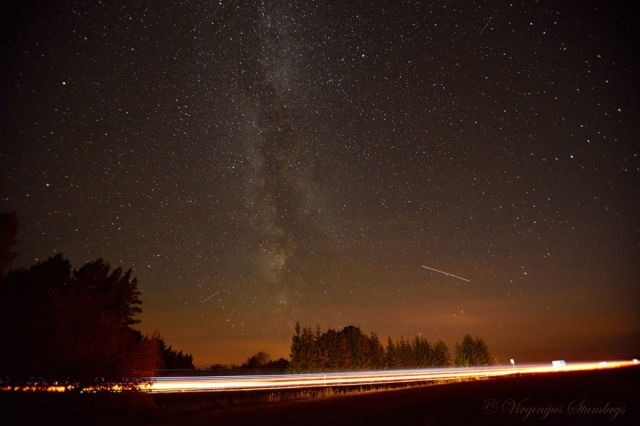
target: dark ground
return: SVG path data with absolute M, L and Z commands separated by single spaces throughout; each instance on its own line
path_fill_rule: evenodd
M 245 405 L 235 403 L 224 408 L 219 404 L 220 393 L 196 393 L 153 395 L 140 395 L 106 394 L 102 395 L 0 394 L 0 403 L 4 419 L 12 419 L 13 424 L 148 424 L 156 426 L 189 425 L 449 425 L 477 424 L 574 425 L 606 424 L 611 425 L 640 425 L 640 366 L 612 370 L 534 375 L 400 389 L 281 403 L 256 403 Z

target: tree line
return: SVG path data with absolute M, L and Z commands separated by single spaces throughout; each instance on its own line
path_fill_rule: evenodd
M 16 254 L 11 250 L 16 243 L 18 223 L 17 217 L 14 213 L 0 215 L 0 346 L 0 383 L 20 385 L 34 380 L 64 383 L 78 383 L 82 386 L 111 385 L 118 383 L 127 386 L 154 375 L 159 368 L 194 368 L 192 356 L 167 346 L 160 334 L 144 335 L 133 327 L 141 321 L 134 317 L 142 312 L 138 282 L 130 269 L 114 268 L 102 259 L 88 262 L 75 270 L 62 253 L 27 268 L 8 269 Z
M 102 259 L 88 262 L 75 270 L 62 253 L 27 268 L 8 269 L 16 255 L 12 250 L 16 243 L 18 224 L 17 214 L 0 214 L 0 349 L 0 385 L 21 384 L 34 380 L 82 383 L 93 386 L 97 383 L 136 382 L 155 375 L 159 369 L 195 369 L 192 356 L 167 346 L 160 334 L 144 335 L 133 327 L 141 321 L 134 317 L 142 312 L 138 282 L 130 269 L 114 268 Z M 439 367 L 456 366 L 490 365 L 496 362 L 483 339 L 466 335 L 460 344 L 456 344 L 453 359 L 446 344 L 441 340 L 429 342 L 422 336 L 394 341 L 389 336 L 385 348 L 375 332 L 364 334 L 359 327 L 349 326 L 339 330 L 330 328 L 324 333 L 318 325 L 314 331 L 297 323 L 292 337 L 290 359 L 271 360 L 266 352 L 259 352 L 235 369 L 247 371 L 263 369 L 285 370 L 291 373 Z
M 308 327 L 301 328 L 300 323 L 296 323 L 291 343 L 290 361 L 286 372 L 295 373 L 302 373 L 396 369 L 447 367 L 453 364 L 457 366 L 480 366 L 495 365 L 497 361 L 482 338 L 465 335 L 461 343 L 456 345 L 453 360 L 445 342 L 441 340 L 431 343 L 421 335 L 408 340 L 401 338 L 395 341 L 389 337 L 384 348 L 376 333 L 364 334 L 359 327 L 348 326 L 340 330 L 330 328 L 324 333 L 318 325 L 315 330 Z

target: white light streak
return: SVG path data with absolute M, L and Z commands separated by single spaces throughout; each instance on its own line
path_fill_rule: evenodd
M 219 293 L 220 293 L 221 290 L 218 291 L 207 298 L 201 301 L 201 303 L 203 303 L 207 301 Z
M 491 21 L 497 13 L 500 8 L 504 2 L 504 0 L 502 0 L 502 1 L 496 10 L 495 10 L 493 14 L 489 19 L 481 31 L 479 35 L 481 35 L 487 27 Z
M 446 272 L 442 271 L 429 267 L 422 265 L 421 265 L 422 267 L 439 273 L 456 278 L 467 282 L 470 282 L 470 280 L 454 275 Z
M 549 363 L 541 364 L 523 365 L 516 368 L 512 365 L 504 366 L 460 368 L 446 368 L 382 371 L 303 374 L 244 376 L 156 377 L 151 384 L 141 389 L 151 392 L 217 391 L 242 390 L 307 388 L 325 386 L 334 386 L 420 382 L 425 382 L 439 380 L 454 380 L 462 378 L 507 376 L 517 374 L 556 373 L 564 371 L 579 371 L 636 366 L 633 361 L 610 361 L 605 363 L 597 362 L 567 363 L 561 370 Z

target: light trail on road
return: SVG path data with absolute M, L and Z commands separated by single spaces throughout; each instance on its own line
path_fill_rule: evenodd
M 238 376 L 204 376 L 182 377 L 156 377 L 151 384 L 141 389 L 151 392 L 190 392 L 213 391 L 250 390 L 310 388 L 334 386 L 366 385 L 421 382 L 504 376 L 519 374 L 530 374 L 566 371 L 575 371 L 596 370 L 625 367 L 638 365 L 638 360 L 632 361 L 620 361 L 569 363 L 565 365 L 533 364 L 518 366 L 504 366 L 402 370 L 301 374 Z

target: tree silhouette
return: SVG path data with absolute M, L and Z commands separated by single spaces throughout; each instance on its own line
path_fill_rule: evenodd
M 101 301 L 100 309 L 113 315 L 115 320 L 126 326 L 137 324 L 140 320 L 132 318 L 137 314 L 143 312 L 139 306 L 142 302 L 138 298 L 141 294 L 137 289 L 137 279 L 131 277 L 131 269 L 125 272 L 119 266 L 111 271 L 111 266 L 102 259 L 97 259 L 96 261 L 88 262 L 73 274 L 75 286 L 83 287 L 91 294 Z
M 309 359 L 311 356 L 311 351 L 312 349 L 309 344 L 308 335 L 307 329 L 302 330 L 298 321 L 294 328 L 295 332 L 292 338 L 290 358 L 291 360 L 288 371 L 292 373 L 300 373 L 309 369 Z
M 15 242 L 17 219 L 14 214 L 0 217 L 0 335 L 0 376 L 20 385 L 33 376 L 42 380 L 96 385 L 131 384 L 155 374 L 162 361 L 160 343 L 164 344 L 159 335 L 145 336 L 131 327 L 140 321 L 134 317 L 141 312 L 137 279 L 133 277 L 131 270 L 125 271 L 119 267 L 113 269 L 102 258 L 85 264 L 75 271 L 69 262 L 60 254 L 27 268 L 19 268 L 5 272 L 8 264 L 16 255 L 11 251 Z M 183 355 L 181 350 L 175 358 L 193 367 L 191 355 Z
M 388 368 L 393 369 L 398 369 L 403 367 L 402 359 L 401 358 L 398 349 L 392 339 L 388 337 L 386 352 L 386 360 Z
M 436 367 L 445 367 L 451 365 L 451 358 L 448 347 L 444 341 L 439 340 L 436 344 L 432 346 L 432 361 L 431 366 Z
M 377 334 L 375 332 L 371 332 L 369 340 L 370 347 L 369 351 L 370 363 L 372 369 L 382 369 L 386 367 L 386 361 L 385 352 L 383 347 L 379 339 Z
M 159 358 L 151 354 L 159 351 L 157 339 L 142 336 L 129 326 L 137 321 L 132 316 L 140 312 L 137 285 L 137 281 L 119 268 L 113 269 L 100 259 L 86 264 L 78 270 L 72 272 L 70 263 L 61 255 L 57 255 L 26 269 L 10 270 L 4 278 L 0 290 L 0 320 L 3 325 L 0 334 L 0 346 L 11 349 L 0 353 L 0 370 L 6 375 L 17 379 L 33 376 L 55 379 L 71 377 L 84 382 L 100 377 L 100 380 L 115 381 L 125 378 L 141 377 L 157 368 Z M 145 352 L 145 362 L 135 358 Z
M 249 368 L 258 369 L 263 367 L 268 364 L 271 360 L 269 354 L 263 351 L 259 351 L 254 355 L 248 358 L 245 364 L 242 365 L 243 368 Z
M 496 358 L 492 355 L 483 339 L 478 337 L 474 338 L 470 335 L 466 333 L 461 343 L 455 345 L 455 365 L 467 367 L 472 366 L 489 366 L 497 363 Z
M 190 354 L 183 354 L 182 350 L 178 351 L 173 349 L 171 346 L 167 347 L 163 338 L 158 335 L 157 336 L 161 360 L 160 365 L 160 369 L 195 369 L 193 362 L 193 356 Z
M 351 369 L 355 371 L 361 370 L 365 370 L 369 368 L 369 346 L 368 337 L 362 334 L 362 332 L 359 327 L 351 326 L 347 326 L 342 331 L 346 338 L 348 346 Z
M 394 341 L 389 337 L 385 349 L 374 331 L 366 336 L 359 327 L 348 326 L 338 331 L 331 328 L 323 333 L 318 325 L 314 334 L 310 328 L 303 328 L 296 322 L 295 333 L 292 338 L 291 351 L 291 361 L 287 371 L 292 373 L 313 372 L 325 372 L 355 370 L 365 370 L 411 368 L 444 367 L 450 365 L 451 359 L 447 345 L 441 340 L 431 345 L 424 337 L 415 336 L 413 340 L 406 340 L 401 337 L 399 341 Z

